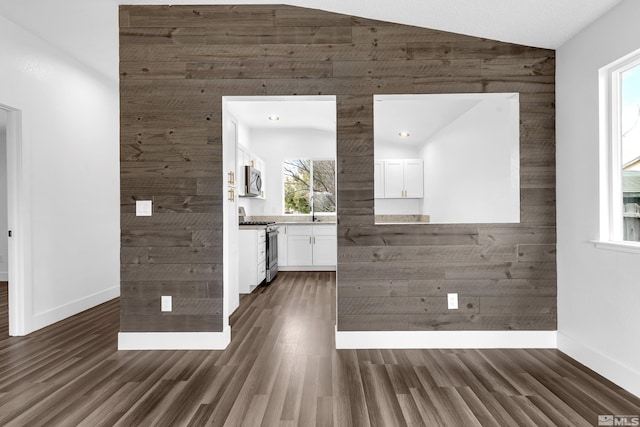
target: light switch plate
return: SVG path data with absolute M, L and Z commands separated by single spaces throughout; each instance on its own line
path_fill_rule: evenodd
M 152 201 L 150 200 L 136 200 L 136 216 L 152 216 Z
M 161 296 L 161 311 L 166 312 L 171 312 L 172 310 L 172 296 Z
M 447 295 L 448 309 L 458 309 L 458 294 L 456 293 L 448 293 Z

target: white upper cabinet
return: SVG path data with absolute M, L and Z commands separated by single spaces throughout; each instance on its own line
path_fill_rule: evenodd
M 424 192 L 423 159 L 394 159 L 392 160 L 376 160 L 375 176 L 376 180 L 375 195 L 376 198 L 424 198 Z M 382 172 L 377 171 L 382 168 Z M 381 186 L 379 182 L 383 183 Z
M 404 160 L 403 163 L 404 168 L 403 172 L 404 178 L 404 182 L 405 198 L 424 198 L 424 185 L 423 164 L 423 160 L 419 159 L 411 159 L 409 160 Z

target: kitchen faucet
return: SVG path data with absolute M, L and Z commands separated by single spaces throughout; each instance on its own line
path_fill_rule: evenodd
M 314 201 L 314 197 L 315 196 L 311 195 L 311 206 L 312 222 L 317 222 L 318 220 L 319 219 L 315 216 Z

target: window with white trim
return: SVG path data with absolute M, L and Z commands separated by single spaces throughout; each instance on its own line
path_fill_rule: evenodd
M 603 84 L 603 112 L 606 119 L 606 131 L 602 135 L 604 144 L 602 169 L 604 184 L 603 189 L 606 194 L 602 199 L 606 204 L 602 209 L 603 218 L 608 219 L 601 223 L 601 240 L 624 242 L 640 242 L 640 50 L 604 68 L 601 72 L 601 80 Z
M 336 213 L 336 196 L 335 191 L 336 185 L 335 160 L 292 159 L 283 161 L 283 188 L 284 214 L 309 214 L 310 215 Z

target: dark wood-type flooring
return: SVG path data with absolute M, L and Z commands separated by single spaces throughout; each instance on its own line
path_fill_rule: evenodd
M 598 414 L 640 414 L 640 400 L 556 350 L 334 350 L 335 280 L 334 273 L 280 273 L 276 281 L 241 299 L 241 306 L 232 317 L 233 341 L 226 351 L 117 351 L 117 333 L 119 329 L 119 300 L 114 300 L 24 337 L 7 337 L 6 286 L 2 286 L 0 322 L 4 330 L 0 344 L 0 425 L 31 426 L 47 425 L 198 426 L 206 425 L 283 426 L 307 425 L 382 426 L 530 426 L 553 425 L 580 426 L 597 425 Z

